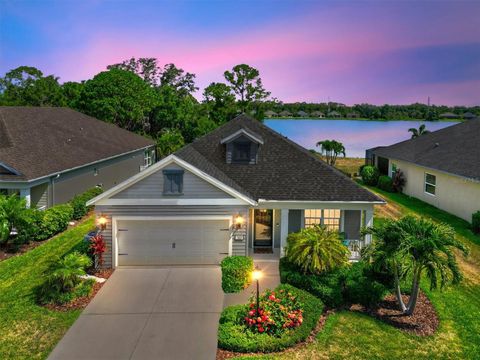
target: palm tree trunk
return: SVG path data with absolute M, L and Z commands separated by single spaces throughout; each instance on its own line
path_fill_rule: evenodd
M 404 303 L 402 297 L 398 272 L 398 268 L 396 264 L 394 264 L 394 276 L 396 292 L 397 301 L 400 307 L 400 310 L 404 313 L 406 312 L 407 308 Z
M 412 289 L 406 311 L 404 311 L 405 315 L 412 315 L 415 309 L 418 298 L 420 286 L 421 266 L 419 266 L 415 269 L 414 274 L 414 276 Z

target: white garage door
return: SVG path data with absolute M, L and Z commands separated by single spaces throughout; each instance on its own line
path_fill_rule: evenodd
M 183 264 L 217 264 L 228 254 L 230 233 L 228 220 L 124 220 L 117 222 L 117 243 L 118 265 L 160 265 Z

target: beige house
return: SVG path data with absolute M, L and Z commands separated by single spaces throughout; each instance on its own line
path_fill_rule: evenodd
M 480 210 L 480 120 L 472 120 L 449 127 L 389 146 L 371 149 L 367 151 L 367 161 L 377 166 L 381 173 L 392 176 L 396 169 L 400 169 L 404 174 L 406 181 L 403 193 L 417 198 L 466 220 L 470 222 L 474 212 Z

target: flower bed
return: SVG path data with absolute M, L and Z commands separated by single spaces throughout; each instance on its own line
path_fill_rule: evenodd
M 289 285 L 281 285 L 273 291 L 268 291 L 261 295 L 259 313 L 256 315 L 256 306 L 254 300 L 246 305 L 237 305 L 225 308 L 220 318 L 218 345 L 222 349 L 243 353 L 252 352 L 273 352 L 283 350 L 305 340 L 315 327 L 323 311 L 323 303 L 313 295 Z

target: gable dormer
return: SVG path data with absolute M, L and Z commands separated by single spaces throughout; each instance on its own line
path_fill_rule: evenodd
M 245 128 L 241 128 L 241 129 L 222 139 L 221 144 L 226 144 L 226 162 L 229 164 L 256 164 L 257 162 L 259 146 L 263 145 L 263 140 L 260 136 Z

